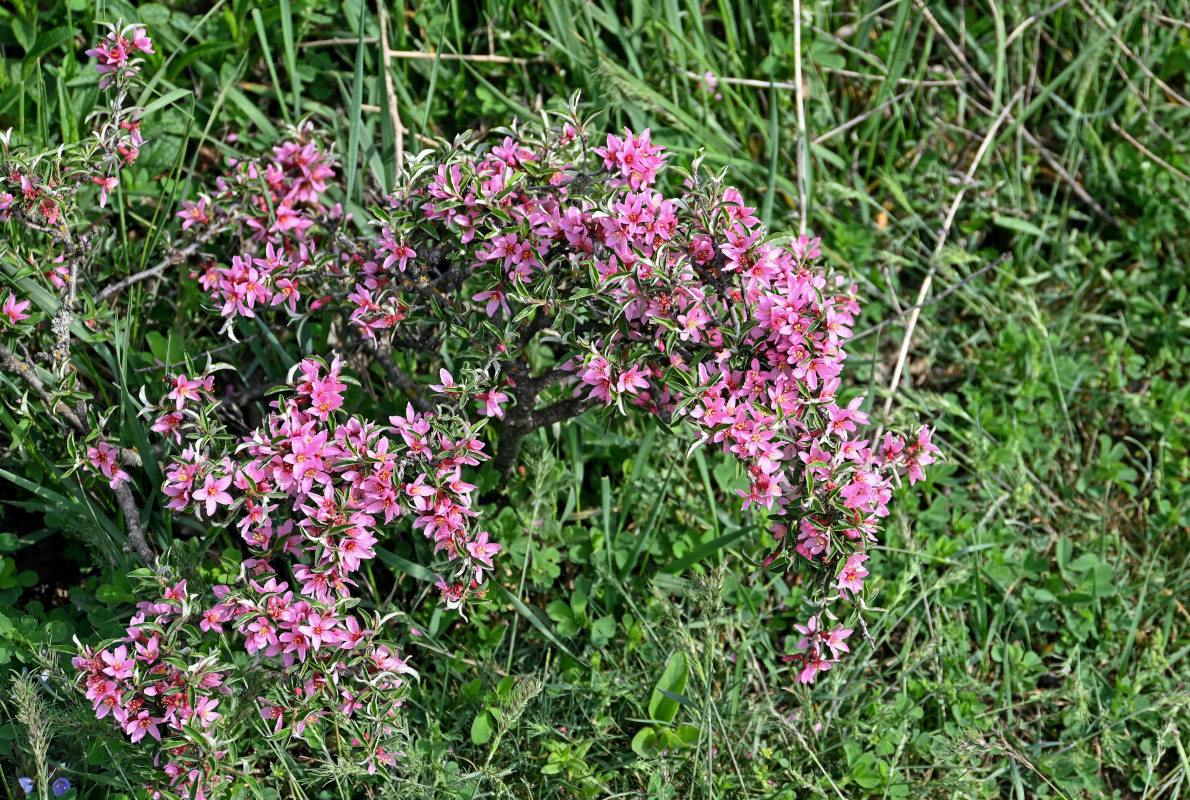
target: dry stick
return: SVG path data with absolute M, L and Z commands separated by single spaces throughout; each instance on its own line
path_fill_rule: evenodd
M 524 65 L 536 63 L 546 63 L 549 59 L 544 55 L 532 57 L 513 57 L 490 54 L 463 54 L 441 53 L 428 53 L 417 51 L 390 51 L 389 57 L 393 59 L 462 61 L 468 62 Z
M 391 346 L 386 343 L 380 344 L 375 340 L 361 337 L 362 346 L 379 363 L 393 383 L 404 392 L 409 401 L 418 412 L 424 414 L 433 412 L 433 408 L 418 391 L 412 380 L 396 363 L 392 353 Z
M 804 237 L 807 231 L 807 218 L 808 204 L 806 180 L 807 160 L 809 146 L 804 107 L 804 94 L 801 53 L 801 0 L 793 0 L 794 16 L 794 24 L 795 76 L 794 85 L 798 140 L 798 179 L 797 183 L 799 198 L 799 233 Z
M 860 114 L 848 121 L 813 139 L 810 144 L 818 145 L 830 139 L 839 134 L 843 133 L 893 104 L 908 97 L 910 92 L 906 91 Z
M 1121 227 L 1119 221 L 1102 207 L 1069 173 L 1057 160 L 1049 150 L 1022 124 L 1018 129 L 1023 137 L 1038 150 L 1043 159 L 1062 179 L 1071 189 L 1074 194 L 1094 211 L 1101 219 L 1117 228 Z
M 204 245 L 207 239 L 200 237 L 182 249 L 172 252 L 161 262 L 155 266 L 130 276 L 101 290 L 94 299 L 97 304 L 109 297 L 136 283 L 158 275 L 169 267 L 180 263 L 199 249 Z
M 388 50 L 386 59 L 437 60 L 447 60 L 480 63 L 514 64 L 521 65 L 547 62 L 548 58 L 544 55 L 532 57 L 514 57 L 491 54 L 474 54 L 430 53 L 418 51 L 396 51 Z M 297 46 L 301 48 L 336 45 L 357 45 L 361 43 L 373 44 L 380 40 L 376 37 L 346 37 L 307 41 Z
M 325 46 L 348 45 L 357 45 L 362 42 L 366 44 L 372 44 L 378 41 L 377 37 L 365 37 L 362 39 L 354 37 L 348 37 L 346 38 L 332 38 L 306 41 L 298 44 L 298 48 L 307 48 Z
M 795 83 L 756 79 L 721 76 L 714 76 L 717 82 L 721 84 L 744 86 L 754 88 L 792 90 L 796 88 Z M 901 78 L 896 82 L 900 85 L 907 85 L 917 87 L 950 87 L 957 86 L 959 82 L 955 80 L 918 80 L 907 78 Z M 818 67 L 821 71 L 855 78 L 882 81 L 886 80 L 885 76 L 855 72 L 839 69 L 824 67 Z M 686 70 L 685 75 L 689 78 L 696 80 L 705 80 L 705 75 Z
M 1181 171 L 1158 156 L 1142 144 L 1128 133 L 1113 120 L 1109 120 L 1109 126 L 1116 132 L 1143 154 L 1185 181 L 1190 182 L 1190 176 Z
M 1095 211 L 1100 218 L 1119 228 L 1121 224 L 1097 203 L 1089 194 L 1059 163 L 1040 142 L 1037 138 L 1030 133 L 1022 121 L 1018 129 L 1023 137 L 1032 145 L 1036 147 L 1045 161 L 1070 187 L 1074 194 Z M 991 88 L 978 72 L 972 66 L 960 47 L 954 42 L 946 31 L 921 0 L 913 0 L 924 16 L 952 53 L 967 71 L 973 81 L 982 89 L 986 96 L 994 100 Z M 1046 14 L 1061 7 L 1065 3 L 1058 3 L 1041 13 Z M 1005 109 L 1010 108 L 1013 103 L 1006 103 Z M 987 109 L 983 108 L 984 113 L 990 113 Z M 1019 25 L 1017 30 L 1023 30 Z
M 943 292 L 931 298 L 920 305 L 916 305 L 901 311 L 895 315 L 850 337 L 847 341 L 854 342 L 866 337 L 903 318 L 910 313 L 939 302 L 988 271 L 1004 264 L 1012 258 L 1012 253 L 1005 253 L 998 260 L 989 262 L 984 266 L 958 281 Z
M 1144 74 L 1179 104 L 1190 109 L 1190 101 L 1175 90 L 1162 80 L 1120 39 L 1118 35 L 1113 32 L 1110 34 L 1113 41 L 1121 51 L 1139 67 Z M 1079 0 L 1084 9 L 1103 30 L 1110 32 L 1110 28 L 1101 20 L 1097 14 L 1084 0 Z
M 983 139 L 964 177 L 963 184 L 958 191 L 946 215 L 931 258 L 931 265 L 923 282 L 914 305 L 910 313 L 905 333 L 889 385 L 889 393 L 884 406 L 883 412 L 884 418 L 888 417 L 922 306 L 931 286 L 933 277 L 937 268 L 937 263 L 962 200 L 982 159 L 995 137 L 996 132 L 1009 116 L 1009 111 L 1022 95 L 1023 86 L 1004 107 Z M 881 430 L 873 441 L 879 439 Z
M 922 80 L 902 77 L 897 80 L 897 84 L 916 87 L 954 87 L 960 85 L 960 81 L 954 79 Z M 852 78 L 882 82 L 887 80 L 886 76 L 830 67 L 818 67 L 824 72 Z
M 395 152 L 396 168 L 398 173 L 403 169 L 405 128 L 402 123 L 394 90 L 394 86 L 390 67 L 392 58 L 392 52 L 389 47 L 387 26 L 388 22 L 387 11 L 382 3 L 378 3 L 382 61 L 386 91 L 388 97 L 389 113 L 394 130 L 395 140 Z M 395 190 L 395 186 L 390 188 Z
M 1122 227 L 1119 221 L 1099 204 L 1075 178 L 1063 167 L 1050 150 L 1043 145 L 1038 138 L 1031 133 L 1023 123 L 1017 128 L 1021 135 L 1027 142 L 1036 148 L 1044 161 L 1069 187 L 1076 197 L 1089 207 L 1105 222 L 1117 228 Z M 991 110 L 971 97 L 972 104 L 983 113 L 991 114 Z M 1015 118 L 1010 115 L 1009 120 L 1016 122 Z
M 1180 20 L 1160 14 L 1155 14 L 1152 18 L 1158 21 L 1167 23 L 1179 27 L 1190 29 L 1190 22 L 1184 20 Z
M 44 403 L 51 414 L 57 413 L 82 436 L 90 435 L 90 428 L 76 410 L 59 403 L 55 404 L 52 397 L 35 369 L 19 360 L 10 350 L 0 344 L 0 369 L 20 378 Z M 139 510 L 127 484 L 122 482 L 114 490 L 118 504 L 124 513 L 126 525 L 129 529 L 128 540 L 124 548 L 125 552 L 135 552 L 144 565 L 154 566 L 156 562 L 145 536 Z M 138 453 L 120 449 L 121 462 L 139 466 L 142 462 Z

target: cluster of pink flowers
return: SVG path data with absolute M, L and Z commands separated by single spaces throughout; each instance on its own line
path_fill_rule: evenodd
M 119 464 L 119 450 L 106 442 L 100 441 L 94 445 L 87 448 L 85 452 L 85 468 L 96 471 L 109 481 L 109 488 L 114 489 L 122 483 L 130 481 L 131 477 Z
M 296 315 L 304 283 L 303 274 L 314 270 L 317 251 L 311 246 L 309 230 L 323 216 L 335 221 L 343 218 L 339 204 L 327 209 L 321 197 L 334 173 L 331 156 L 312 139 L 312 126 L 308 123 L 295 131 L 296 139 L 275 147 L 271 160 L 233 160 L 230 174 L 217 178 L 214 196 L 203 195 L 195 202 L 185 201 L 179 216 L 183 229 L 203 230 L 212 225 L 233 225 L 238 232 L 265 244 L 264 253 L 235 255 L 228 267 L 210 263 L 203 273 L 194 275 L 220 306 L 229 327 L 239 317 L 254 317 L 258 308 L 283 307 Z M 221 208 L 223 201 L 249 197 L 251 202 L 238 204 L 232 213 Z
M 119 185 L 119 170 L 135 161 L 144 142 L 140 129 L 139 108 L 125 108 L 128 81 L 138 73 L 140 60 L 134 57 L 139 53 L 153 53 L 151 41 L 143 27 L 132 25 L 122 28 L 103 22 L 109 30 L 107 38 L 86 53 L 96 58 L 101 90 L 114 85 L 118 89 L 111 98 L 109 114 L 98 116 L 93 140 L 87 148 L 79 151 L 77 163 L 60 170 L 62 177 L 41 179 L 33 170 L 36 159 L 26 164 L 19 160 L 0 164 L 0 180 L 13 186 L 13 191 L 0 191 L 0 222 L 8 221 L 18 209 L 26 217 L 52 227 L 62 225 L 75 195 L 82 186 L 97 186 L 100 206 L 105 207 L 109 196 Z M 7 157 L 8 143 L 6 136 L 3 142 Z
M 225 671 L 214 668 L 214 659 L 198 660 L 170 645 L 183 621 L 188 617 L 193 596 L 187 593 L 185 580 L 166 588 L 161 602 L 141 602 L 120 644 L 94 651 L 88 646 L 71 662 L 80 673 L 87 699 L 92 702 L 97 719 L 108 718 L 135 743 L 148 737 L 162 743 L 164 736 L 185 740 L 170 748 L 170 760 L 164 768 L 170 790 L 184 797 L 202 797 L 223 779 L 204 759 L 218 759 L 225 751 L 201 752 L 203 743 L 193 741 L 185 726 L 192 725 L 208 730 L 221 716 L 218 704 L 233 691 L 225 682 Z M 184 670 L 176 665 L 181 661 L 192 665 Z M 152 785 L 153 797 L 162 796 Z
M 378 212 L 380 233 L 367 251 L 346 253 L 332 265 L 333 285 L 315 270 L 291 271 L 294 293 L 341 309 L 363 337 L 395 336 L 448 326 L 467 330 L 477 357 L 500 366 L 491 382 L 471 392 L 479 415 L 504 419 L 520 401 L 515 363 L 516 318 L 540 308 L 555 310 L 549 326 L 574 332 L 551 339 L 570 342 L 569 351 L 557 347 L 548 382 L 589 401 L 687 421 L 704 441 L 739 460 L 748 478 L 741 505 L 762 507 L 783 520 L 772 526 L 781 550 L 795 552 L 817 572 L 829 571 L 839 591 L 820 602 L 861 597 L 866 570 L 859 566 L 880 525 L 898 475 L 914 483 L 939 451 L 923 426 L 912 443 L 891 433 L 876 447 L 863 432 L 868 420 L 860 398 L 839 398 L 846 345 L 859 311 L 855 285 L 818 267 L 819 241 L 802 236 L 784 243 L 769 236 L 738 190 L 697 174 L 673 197 L 656 189 L 667 157 L 647 132 L 607 136 L 605 145 L 587 150 L 577 120 L 533 137 L 509 135 L 486 151 L 455 148 L 444 163 L 419 165 L 413 181 Z M 226 268 L 214 268 L 219 280 L 256 287 L 263 282 L 243 256 Z M 252 292 L 223 297 L 225 316 L 252 316 Z M 443 370 L 426 388 L 456 403 L 462 387 Z M 471 299 L 470 306 L 436 301 L 442 286 Z M 317 241 L 304 237 L 298 251 L 317 250 Z M 203 285 L 215 286 L 209 270 Z
M 713 72 L 708 70 L 697 80 L 697 87 L 704 92 L 712 95 L 715 100 L 719 101 L 723 100 L 723 96 L 719 89 L 720 82 L 717 76 Z
M 490 148 L 460 140 L 450 151 L 415 162 L 404 187 L 375 212 L 376 235 L 351 239 L 341 207 L 323 201 L 336 166 L 307 122 L 266 158 L 235 159 L 209 192 L 183 204 L 181 229 L 204 244 L 224 234 L 230 263 L 208 262 L 193 274 L 231 328 L 239 319 L 258 318 L 266 325 L 313 312 L 335 316 L 376 355 L 401 346 L 416 373 L 404 386 L 413 402 L 383 423 L 352 413 L 340 360 L 303 359 L 254 432 L 236 441 L 217 422 L 214 374 L 174 374 L 151 427 L 180 448 L 165 470 L 166 509 L 236 531 L 246 552 L 236 579 L 196 591 L 161 578 L 153 601 L 141 602 L 123 640 L 74 659 L 88 700 L 134 742 L 159 741 L 152 796 L 205 797 L 227 777 L 219 738 L 245 704 L 275 733 L 297 736 L 332 719 L 370 771 L 395 764 L 396 719 L 413 671 L 395 648 L 380 641 L 387 621 L 355 614 L 354 580 L 374 557 L 385 529 L 405 519 L 430 542 L 441 570 L 436 585 L 448 610 L 484 596 L 502 546 L 476 524 L 475 489 L 464 472 L 487 459 L 481 429 L 523 433 L 600 405 L 685 423 L 703 443 L 737 461 L 747 478 L 740 503 L 775 519 L 776 552 L 818 576 L 803 586 L 815 607 L 788 662 L 807 684 L 849 652 L 851 629 L 827 623 L 844 602 L 863 608 L 869 553 L 899 478 L 915 484 L 939 452 L 925 426 L 913 437 L 868 435 L 863 400 L 841 394 L 845 349 L 860 311 L 856 285 L 819 267 L 819 240 L 772 238 L 739 191 L 697 168 L 683 182 L 666 181 L 667 154 L 645 131 L 611 135 L 594 148 L 574 109 L 563 123 L 547 130 L 507 131 Z M 141 54 L 154 52 L 145 28 L 112 26 L 106 41 L 92 50 L 104 85 L 118 89 L 92 165 L 69 175 L 75 185 L 97 185 L 102 207 L 142 145 L 138 110 L 122 106 Z M 0 174 L 18 193 L 0 193 L 0 215 L 26 214 L 56 226 L 63 216 L 62 191 L 26 168 Z M 103 475 L 113 489 L 130 480 L 116 448 L 101 440 L 86 450 L 85 467 Z M 30 316 L 11 293 L 0 310 L 12 325 Z M 265 689 L 240 697 L 246 671 L 263 675 Z M 243 646 L 238 668 L 226 660 L 228 642 Z
M 103 76 L 98 84 L 101 89 L 105 88 L 121 77 L 131 77 L 139 69 L 138 61 L 135 57 L 138 53 L 153 54 L 152 43 L 145 28 L 134 24 L 122 28 L 108 23 L 100 23 L 109 29 L 106 39 L 93 48 L 86 51 L 86 55 L 96 58 L 98 72 Z
M 62 221 L 62 202 L 58 194 L 58 182 L 52 179 L 43 182 L 41 178 L 30 171 L 21 171 L 20 167 L 16 167 L 0 177 L 17 187 L 15 196 L 13 192 L 0 192 L 0 223 L 12 218 L 14 211 L 19 209 L 28 217 L 39 217 L 46 225 L 55 226 Z
M 434 417 L 409 410 L 381 425 L 345 413 L 341 366 L 307 359 L 298 365 L 289 396 L 273 401 L 273 412 L 238 445 L 213 435 L 199 424 L 201 407 L 213 403 L 213 376 L 174 375 L 154 427 L 185 446 L 166 471 L 167 508 L 235 528 L 246 546 L 242 583 L 212 586 L 210 595 L 188 593 L 185 581 L 166 588 L 161 601 L 141 603 L 124 642 L 135 646 L 135 655 L 124 646 L 76 658 L 98 717 L 111 716 L 134 742 L 146 736 L 161 741 L 164 728 L 189 737 L 183 726 L 197 718 L 205 729 L 220 716 L 209 690 L 229 691 L 221 672 L 183 672 L 163 664 L 161 651 L 178 639 L 183 621 L 197 619 L 197 639 L 191 627 L 189 662 L 204 663 L 201 641 L 213 647 L 224 633 L 236 633 L 246 651 L 269 676 L 270 691 L 254 700 L 256 712 L 277 734 L 284 729 L 299 737 L 312 723 L 332 715 L 341 723 L 364 709 L 381 727 L 362 727 L 352 739 L 369 771 L 395 763 L 394 752 L 385 749 L 407 677 L 416 674 L 393 648 L 377 641 L 378 626 L 351 614 L 353 575 L 372 557 L 382 528 L 406 515 L 455 569 L 437 582 L 448 607 L 459 608 L 468 596 L 481 595 L 500 548 L 485 531 L 471 531 L 473 485 L 462 480 L 462 469 L 485 458 L 482 443 L 462 424 L 441 430 Z M 199 769 L 196 761 L 219 756 L 209 743 L 191 741 L 170 749 L 170 791 L 184 795 L 209 791 L 212 776 Z
M 819 672 L 829 670 L 839 659 L 839 654 L 851 652 L 845 641 L 855 631 L 838 626 L 829 632 L 820 627 L 819 616 L 811 616 L 806 625 L 794 624 L 795 629 L 802 635 L 796 646 L 799 653 L 786 656 L 782 659 L 785 663 L 792 663 L 797 673 L 798 680 L 803 683 L 812 683 Z

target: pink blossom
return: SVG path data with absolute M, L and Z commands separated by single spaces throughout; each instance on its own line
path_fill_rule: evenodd
M 93 177 L 92 181 L 100 186 L 100 208 L 105 207 L 107 202 L 108 192 L 113 191 L 119 184 L 118 178 L 114 176 L 104 177 Z
M 226 490 L 231 484 L 232 476 L 225 476 L 218 478 L 209 473 L 203 477 L 203 484 L 191 492 L 193 499 L 205 505 L 206 514 L 211 517 L 220 503 L 226 505 L 232 503 L 232 497 Z
M 30 305 L 30 301 L 27 300 L 18 302 L 11 292 L 6 298 L 0 311 L 8 317 L 10 324 L 15 324 L 21 320 L 28 319 L 30 315 L 23 313 Z

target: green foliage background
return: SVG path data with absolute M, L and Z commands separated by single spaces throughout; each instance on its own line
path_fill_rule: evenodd
M 580 90 L 588 108 L 605 110 L 608 129 L 646 127 L 683 162 L 704 150 L 708 164 L 725 167 L 775 230 L 796 231 L 800 191 L 830 263 L 854 276 L 868 300 L 850 364 L 849 385 L 867 392 L 875 420 L 891 398 L 890 424 L 921 418 L 936 426 L 947 458 L 917 487 L 900 491 L 873 569 L 874 640 L 807 689 L 780 664 L 793 621 L 804 619 L 796 584 L 761 570 L 757 521 L 736 511 L 732 468 L 648 426 L 591 416 L 532 442 L 511 502 L 489 509 L 506 552 L 505 595 L 466 626 L 428 601 L 408 543 L 394 540 L 371 576 L 371 603 L 400 603 L 419 632 L 406 642 L 423 676 L 409 710 L 412 741 L 399 790 L 407 797 L 750 797 L 1177 798 L 1190 793 L 1190 610 L 1190 492 L 1187 262 L 1190 257 L 1190 9 L 1185 2 L 805 2 L 795 26 L 795 3 L 764 0 L 491 0 L 387 5 L 391 97 L 380 58 L 380 6 L 358 0 L 139 4 L 17 0 L 0 10 L 0 128 L 14 127 L 14 140 L 78 141 L 96 89 L 85 57 L 99 19 L 141 21 L 158 45 L 145 70 L 160 110 L 144 126 L 150 145 L 121 186 L 111 219 L 115 257 L 94 267 L 97 284 L 143 269 L 174 231 L 173 208 L 219 157 L 229 132 L 250 149 L 277 141 L 279 123 L 309 115 L 335 138 L 348 175 L 344 205 L 359 208 L 394 180 L 399 123 L 407 146 L 529 117 Z M 66 473 L 41 421 L 23 418 L 11 391 L 0 409 L 0 663 L 36 670 L 41 648 L 114 633 L 131 609 L 119 518 Z M 100 322 L 74 366 L 118 408 L 143 367 L 221 346 L 193 284 L 178 274 L 89 313 Z M 122 791 L 71 705 L 46 694 L 54 757 L 84 797 Z M 0 730 L 0 760 L 9 797 L 31 764 L 28 715 L 11 706 Z M 278 760 L 253 791 L 260 797 L 350 796 L 342 780 L 298 785 L 299 765 Z M 146 474 L 137 478 L 159 546 L 181 540 L 196 565 L 215 542 L 168 519 Z M 281 376 L 288 365 L 272 341 L 257 335 L 234 354 L 248 376 Z M 930 280 L 896 392 L 888 389 L 910 312 Z M 128 412 L 110 424 L 130 444 L 145 434 Z M 798 137 L 796 65 L 801 61 L 806 137 Z M 708 70 L 720 79 L 717 94 L 699 85 Z

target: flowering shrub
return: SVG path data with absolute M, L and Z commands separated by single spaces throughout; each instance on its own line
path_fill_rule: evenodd
M 239 319 L 265 313 L 296 318 L 339 313 L 414 403 L 429 411 L 431 401 L 461 411 L 467 398 L 475 415 L 502 420 L 495 465 L 506 477 L 525 433 L 598 406 L 632 409 L 693 428 L 700 442 L 715 445 L 738 460 L 749 480 L 741 506 L 757 505 L 773 516 L 779 551 L 791 550 L 815 576 L 817 604 L 862 597 L 866 545 L 873 543 L 897 474 L 916 482 L 937 451 L 925 427 L 911 440 L 889 433 L 877 445 L 864 438 L 861 398 L 837 403 L 846 342 L 859 309 L 855 286 L 814 266 L 819 243 L 804 236 L 786 244 L 767 235 L 739 192 L 695 167 L 674 197 L 658 191 L 666 156 L 648 134 L 608 135 L 603 146 L 590 146 L 585 125 L 571 109 L 555 127 L 511 129 L 489 149 L 462 137 L 443 153 L 421 153 L 403 186 L 377 213 L 375 239 L 350 241 L 337 229 L 342 216 L 318 203 L 327 158 L 303 130 L 267 162 L 238 162 L 214 193 L 179 214 L 203 230 L 233 231 L 264 249 L 264 257 L 234 256 L 229 267 L 213 263 L 197 276 L 231 327 Z M 835 662 L 851 630 L 819 631 L 815 616 L 794 657 L 804 683 Z M 437 382 L 413 383 L 391 353 L 446 349 L 464 379 L 442 369 Z M 441 588 L 453 604 L 472 590 L 458 581 Z M 534 368 L 530 355 L 546 352 L 545 362 Z M 406 359 L 420 370 L 431 366 L 426 360 Z
M 287 332 L 312 323 L 334 331 L 340 352 L 329 359 L 301 357 L 262 421 L 245 437 L 228 432 L 214 391 L 218 363 L 168 376 L 169 390 L 158 404 L 143 403 L 163 453 L 165 508 L 239 535 L 248 557 L 227 561 L 211 586 L 189 586 L 155 561 L 139 523 L 128 470 L 143 457 L 107 443 L 81 409 L 62 404 L 10 349 L 0 347 L 0 365 L 21 377 L 88 442 L 78 462 L 115 492 L 144 569 L 136 573 L 147 595 L 121 641 L 83 652 L 73 661 L 97 717 L 110 718 L 130 742 L 160 742 L 148 781 L 153 791 L 204 797 L 229 779 L 238 729 L 257 719 L 277 738 L 299 749 L 328 724 L 338 733 L 337 753 L 368 772 L 395 764 L 409 666 L 383 637 L 391 616 L 359 614 L 351 586 L 385 532 L 405 518 L 433 544 L 438 591 L 446 608 L 461 610 L 483 597 L 503 546 L 483 529 L 475 509 L 480 464 L 495 449 L 488 475 L 494 492 L 510 480 L 526 435 L 598 407 L 649 415 L 732 457 L 748 480 L 740 501 L 765 521 L 778 544 L 766 561 L 803 569 L 811 614 L 789 661 L 807 684 L 848 652 L 850 606 L 863 608 L 865 564 L 899 475 L 915 483 L 938 451 L 925 427 L 909 438 L 890 433 L 875 442 L 860 398 L 839 397 L 847 341 L 859 310 L 856 286 L 819 266 L 818 239 L 772 237 L 736 190 L 696 162 L 688 173 L 673 167 L 647 130 L 596 140 L 574 104 L 543 124 L 503 129 L 491 144 L 465 137 L 414 158 L 399 186 L 361 226 L 333 202 L 337 160 L 310 123 L 299 124 L 269 155 L 240 157 L 178 213 L 183 244 L 160 265 L 97 294 L 99 300 L 190 257 L 201 258 L 191 274 L 232 336 L 249 319 L 295 344 Z M 90 241 L 70 231 L 82 188 L 95 185 L 102 208 L 141 146 L 138 109 L 125 109 L 129 87 L 138 79 L 136 53 L 154 52 L 146 30 L 129 25 L 90 51 L 111 98 L 91 142 L 51 180 L 5 142 L 4 178 L 20 192 L 0 195 L 0 214 L 51 237 L 65 249 L 63 268 L 45 276 L 65 294 L 54 328 L 57 365 L 67 360 L 79 265 Z M 382 421 L 352 412 L 346 363 L 379 370 L 403 396 L 404 411 Z M 27 300 L 7 294 L 0 326 L 37 326 Z

